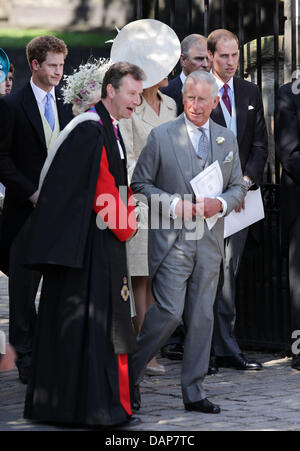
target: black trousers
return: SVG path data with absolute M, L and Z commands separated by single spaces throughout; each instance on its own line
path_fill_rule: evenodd
M 223 280 L 220 281 L 219 287 L 214 306 L 215 320 L 214 326 L 213 347 L 216 356 L 230 356 L 239 354 L 241 351 L 237 342 L 234 331 L 236 320 L 236 282 L 238 275 L 246 242 L 248 234 L 248 228 L 245 228 L 225 239 L 225 257 L 223 267 Z
M 11 247 L 10 253 L 9 276 L 9 338 L 10 342 L 14 347 L 17 353 L 17 367 L 25 367 L 31 365 L 31 356 L 37 315 L 35 304 L 36 297 L 40 281 L 42 276 L 40 272 L 27 269 L 22 266 L 24 259 L 24 254 L 26 249 L 27 231 L 26 223 L 18 234 Z
M 291 333 L 296 330 L 300 330 L 300 263 L 300 214 L 290 230 L 289 241 L 289 286 L 290 294 L 291 316 Z

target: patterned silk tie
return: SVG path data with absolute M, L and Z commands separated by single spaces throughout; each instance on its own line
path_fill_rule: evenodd
M 204 166 L 207 160 L 209 152 L 209 144 L 207 136 L 204 128 L 203 127 L 199 127 L 198 130 L 202 133 L 198 143 L 198 147 L 196 153 L 197 156 L 202 160 L 203 166 Z
M 228 93 L 229 85 L 225 83 L 223 86 L 224 90 L 223 92 L 222 99 L 230 115 L 232 115 L 232 111 L 231 102 Z
M 51 94 L 49 93 L 47 93 L 46 98 L 46 102 L 45 106 L 44 115 L 47 120 L 52 131 L 54 130 L 55 122 L 55 118 L 54 113 L 51 102 Z

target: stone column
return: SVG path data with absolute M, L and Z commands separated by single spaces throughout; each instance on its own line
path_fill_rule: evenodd
M 293 36 L 293 39 L 295 39 L 295 53 L 296 69 L 297 73 L 295 78 L 299 78 L 300 72 L 300 0 L 295 0 L 294 12 L 293 10 L 292 0 L 284 0 L 284 14 L 286 18 L 285 24 L 284 39 L 284 83 L 291 81 L 292 77 L 292 37 L 293 29 L 292 19 L 294 14 L 295 20 L 294 28 L 295 32 L 295 36 Z
M 5 21 L 3 20 L 8 20 L 9 16 L 9 6 L 6 0 L 0 0 L 0 20 Z
M 261 39 L 262 59 L 262 94 L 266 124 L 269 138 L 269 154 L 268 163 L 266 166 L 266 176 L 268 172 L 268 181 L 265 177 L 265 181 L 275 183 L 275 156 L 274 133 L 274 104 L 275 100 L 274 95 L 274 73 L 275 69 L 274 58 L 274 36 L 266 36 Z M 257 44 L 255 39 L 244 46 L 244 65 L 248 81 L 257 82 Z M 279 57 L 279 86 L 283 85 L 283 75 L 284 55 L 282 51 L 283 47 L 283 37 L 280 35 L 278 44 L 279 50 L 278 59 Z M 272 180 L 269 179 L 270 173 Z

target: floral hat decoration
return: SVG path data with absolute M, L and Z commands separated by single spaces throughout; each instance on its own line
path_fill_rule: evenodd
M 65 85 L 62 89 L 62 95 L 65 103 L 68 104 L 73 103 L 73 111 L 74 115 L 82 113 L 88 109 L 92 105 L 100 100 L 101 96 L 101 89 L 104 76 L 106 72 L 112 64 L 111 59 L 100 58 L 89 61 L 85 64 L 80 65 L 78 69 L 75 69 L 72 75 L 65 75 L 64 78 Z

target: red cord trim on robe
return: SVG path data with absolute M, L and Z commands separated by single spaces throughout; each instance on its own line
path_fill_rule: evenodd
M 132 192 L 130 188 L 128 188 L 128 207 L 123 203 L 120 197 L 119 191 L 116 185 L 113 175 L 110 173 L 106 150 L 104 146 L 103 147 L 102 155 L 100 165 L 100 169 L 97 181 L 96 190 L 93 208 L 96 213 L 101 215 L 101 217 L 120 241 L 126 241 L 136 229 L 136 217 L 134 211 L 134 204 Z M 112 201 L 106 200 L 104 205 L 97 205 L 97 199 L 102 195 Z
M 118 355 L 119 371 L 119 385 L 120 401 L 122 406 L 128 415 L 132 415 L 130 396 L 129 382 L 128 363 L 128 355 L 126 354 L 120 354 Z

